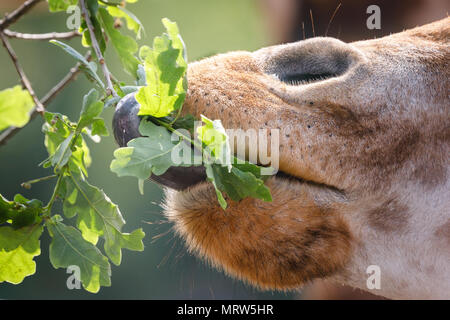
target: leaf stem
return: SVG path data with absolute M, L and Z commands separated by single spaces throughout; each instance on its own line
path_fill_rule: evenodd
M 29 184 L 29 185 L 40 182 L 52 179 L 57 177 L 57 175 L 50 175 L 48 176 L 47 176 L 31 180 L 27 181 L 22 183 L 21 185 L 24 185 Z
M 54 202 L 56 199 L 64 174 L 64 169 L 60 171 L 58 175 L 58 179 L 55 186 L 53 193 L 48 203 L 44 208 L 44 210 L 48 213 L 50 213 L 52 207 Z
M 204 149 L 203 148 L 202 144 L 201 144 L 196 141 L 191 139 L 190 137 L 186 136 L 171 126 L 172 122 L 171 123 L 167 123 L 156 118 L 152 117 L 152 120 L 156 121 L 156 122 L 170 131 L 176 134 L 180 137 L 188 141 L 200 150 Z
M 170 122 L 171 127 L 176 121 L 177 121 L 181 114 L 182 108 L 183 110 L 183 105 L 181 105 L 173 121 Z
M 6 29 L 2 31 L 7 37 L 25 40 L 40 40 L 42 41 L 56 39 L 69 39 L 80 36 L 82 35 L 77 31 L 63 32 L 56 32 L 37 34 L 21 33 L 9 30 L 10 29 Z
M 212 163 L 210 162 L 214 161 L 209 153 L 204 150 L 203 144 L 191 139 L 191 138 L 183 134 L 177 130 L 172 127 L 171 124 L 165 122 L 160 120 L 157 118 L 152 117 L 152 120 L 156 121 L 156 122 L 170 131 L 174 133 L 183 139 L 190 142 L 193 146 L 199 150 L 203 156 L 203 157 L 207 157 L 206 161 L 208 162 L 206 163 Z M 195 136 L 195 131 L 194 134 Z

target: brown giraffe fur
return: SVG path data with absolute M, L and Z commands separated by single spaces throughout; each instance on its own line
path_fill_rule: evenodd
M 333 38 L 315 38 L 295 43 L 265 48 L 252 52 L 233 52 L 212 57 L 191 64 L 188 71 L 189 89 L 183 112 L 221 120 L 226 128 L 280 128 L 280 170 L 296 179 L 273 177 L 266 182 L 272 191 L 273 203 L 248 198 L 236 203 L 228 199 L 229 208 L 225 212 L 219 207 L 213 187 L 208 183 L 200 183 L 184 191 L 166 190 L 166 214 L 182 237 L 186 239 L 188 248 L 230 274 L 265 289 L 294 289 L 316 278 L 329 279 L 366 290 L 366 267 L 377 264 L 381 270 L 381 289 L 370 292 L 392 298 L 450 298 L 450 176 L 450 101 L 449 97 L 450 57 L 450 17 L 434 23 L 382 38 L 347 44 Z M 324 80 L 309 83 L 287 84 L 279 80 L 280 74 L 321 73 L 337 74 Z

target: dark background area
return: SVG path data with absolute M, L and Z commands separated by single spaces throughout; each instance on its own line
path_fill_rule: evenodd
M 129 4 L 127 8 L 141 20 L 146 32 L 137 43 L 151 45 L 153 37 L 163 32 L 161 18 L 166 17 L 177 22 L 188 49 L 189 62 L 212 54 L 236 50 L 255 50 L 267 45 L 298 40 L 326 34 L 348 41 L 378 37 L 430 22 L 445 17 L 450 7 L 449 0 L 375 1 L 353 0 L 141 0 L 135 4 Z M 302 296 L 298 293 L 262 292 L 213 269 L 187 252 L 182 241 L 173 234 L 170 224 L 166 223 L 159 205 L 162 195 L 161 188 L 147 181 L 144 196 L 139 195 L 136 178 L 119 178 L 108 169 L 116 146 L 112 137 L 107 137 L 99 144 L 88 141 L 93 162 L 89 170 L 89 182 L 101 188 L 119 206 L 126 221 L 125 232 L 142 227 L 146 233 L 144 252 L 123 251 L 122 265 L 112 267 L 112 287 L 102 289 L 98 294 L 90 294 L 83 290 L 68 290 L 66 286 L 67 275 L 63 269 L 55 270 L 50 264 L 48 256 L 49 237 L 45 232 L 42 238 L 42 254 L 36 258 L 37 266 L 36 274 L 27 278 L 19 285 L 0 283 L 0 299 L 246 299 L 289 299 Z M 49 199 L 53 190 L 53 182 L 45 182 L 34 185 L 30 191 L 19 187 L 22 182 L 50 174 L 50 171 L 37 166 L 47 155 L 43 142 L 45 136 L 41 133 L 42 119 L 38 117 L 30 123 L 4 146 L 0 146 L 0 193 L 10 199 L 18 192 L 28 198 Z M 40 98 L 65 75 L 76 62 L 59 48 L 44 41 L 10 40 L 26 73 Z M 50 14 L 46 2 L 42 2 L 10 29 L 29 33 L 66 32 L 66 13 Z M 72 83 L 47 107 L 51 111 L 57 111 L 68 115 L 74 121 L 79 115 L 83 96 L 93 86 L 81 75 Z M 0 90 L 19 84 L 19 78 L 4 48 L 0 46 Z M 382 16 L 382 30 L 368 30 L 365 24 L 367 3 L 380 5 Z M 124 73 L 113 49 L 109 47 L 106 57 L 110 69 L 117 78 L 132 84 L 132 78 Z M 343 289 L 319 285 L 314 286 L 309 297 L 323 297 L 343 298 Z M 0 0 L 0 17 L 20 5 L 23 0 Z M 79 38 L 74 38 L 67 43 L 84 53 Z M 110 129 L 113 110 L 106 110 L 105 117 Z M 341 5 L 331 24 L 330 19 L 339 4 Z M 351 298 L 355 298 L 354 290 L 348 290 Z M 312 31 L 311 11 L 315 27 Z

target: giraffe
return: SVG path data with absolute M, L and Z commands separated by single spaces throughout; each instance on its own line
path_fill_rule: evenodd
M 230 275 L 263 289 L 288 290 L 300 288 L 315 279 L 322 279 L 351 286 L 392 299 L 438 298 L 450 300 L 450 102 L 449 95 L 450 57 L 450 17 L 433 23 L 377 39 L 347 43 L 328 37 L 320 37 L 261 49 L 254 52 L 232 52 L 211 57 L 190 64 L 187 75 L 189 86 L 183 110 L 197 117 L 202 114 L 212 119 L 221 119 L 225 128 L 256 129 L 280 129 L 279 173 L 267 180 L 273 199 L 272 203 L 250 198 L 235 202 L 228 199 L 228 208 L 224 212 L 217 202 L 214 188 L 196 171 L 182 168 L 156 180 L 166 186 L 164 208 L 165 214 L 185 242 L 189 250 Z M 367 269 L 376 265 L 380 271 L 380 288 L 369 291 Z

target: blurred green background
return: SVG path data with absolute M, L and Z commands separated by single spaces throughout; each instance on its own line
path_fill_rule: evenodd
M 125 232 L 142 227 L 146 233 L 144 253 L 124 251 L 121 267 L 112 266 L 112 286 L 94 295 L 81 290 L 68 290 L 65 284 L 68 276 L 63 269 L 56 270 L 50 265 L 48 255 L 49 236 L 45 233 L 42 239 L 42 253 L 37 259 L 37 271 L 35 275 L 27 277 L 21 285 L 0 284 L 0 299 L 76 299 L 80 298 L 95 299 L 260 299 L 292 298 L 293 294 L 259 291 L 212 269 L 203 262 L 187 253 L 182 241 L 173 234 L 168 223 L 152 224 L 145 223 L 164 220 L 159 205 L 162 193 L 159 187 L 149 182 L 145 186 L 145 195 L 141 196 L 138 191 L 136 178 L 119 178 L 108 169 L 116 145 L 112 137 L 107 137 L 98 145 L 89 140 L 93 161 L 89 171 L 89 180 L 92 184 L 103 188 L 107 195 L 119 206 L 126 221 Z M 142 0 L 127 7 L 142 21 L 146 32 L 138 44 L 150 44 L 154 36 L 163 33 L 161 18 L 168 17 L 177 22 L 187 46 L 190 61 L 216 53 L 234 50 L 254 50 L 270 43 L 265 34 L 263 16 L 256 0 Z M 48 175 L 49 171 L 37 166 L 47 156 L 41 132 L 42 119 L 36 118 L 4 146 L 0 146 L 0 193 L 10 199 L 17 193 L 22 193 L 26 198 L 50 199 L 54 182 L 35 184 L 31 190 L 21 188 L 20 183 L 30 179 Z M 37 94 L 41 97 L 68 72 L 74 61 L 60 49 L 46 42 L 17 40 L 11 42 Z M 10 29 L 15 31 L 33 33 L 57 31 L 67 31 L 65 24 L 67 17 L 66 13 L 50 14 L 44 1 Z M 83 96 L 92 86 L 81 74 L 77 80 L 69 85 L 47 108 L 51 111 L 57 111 L 67 115 L 75 121 L 79 113 Z M 0 90 L 20 83 L 16 72 L 4 48 L 0 48 Z M 124 73 L 112 48 L 105 54 L 111 71 L 120 79 L 131 83 L 131 78 Z M 1 1 L 0 16 L 19 5 L 22 1 Z M 79 37 L 67 42 L 84 53 Z M 110 125 L 113 110 L 107 110 L 105 117 Z M 153 242 L 152 237 L 165 234 Z

